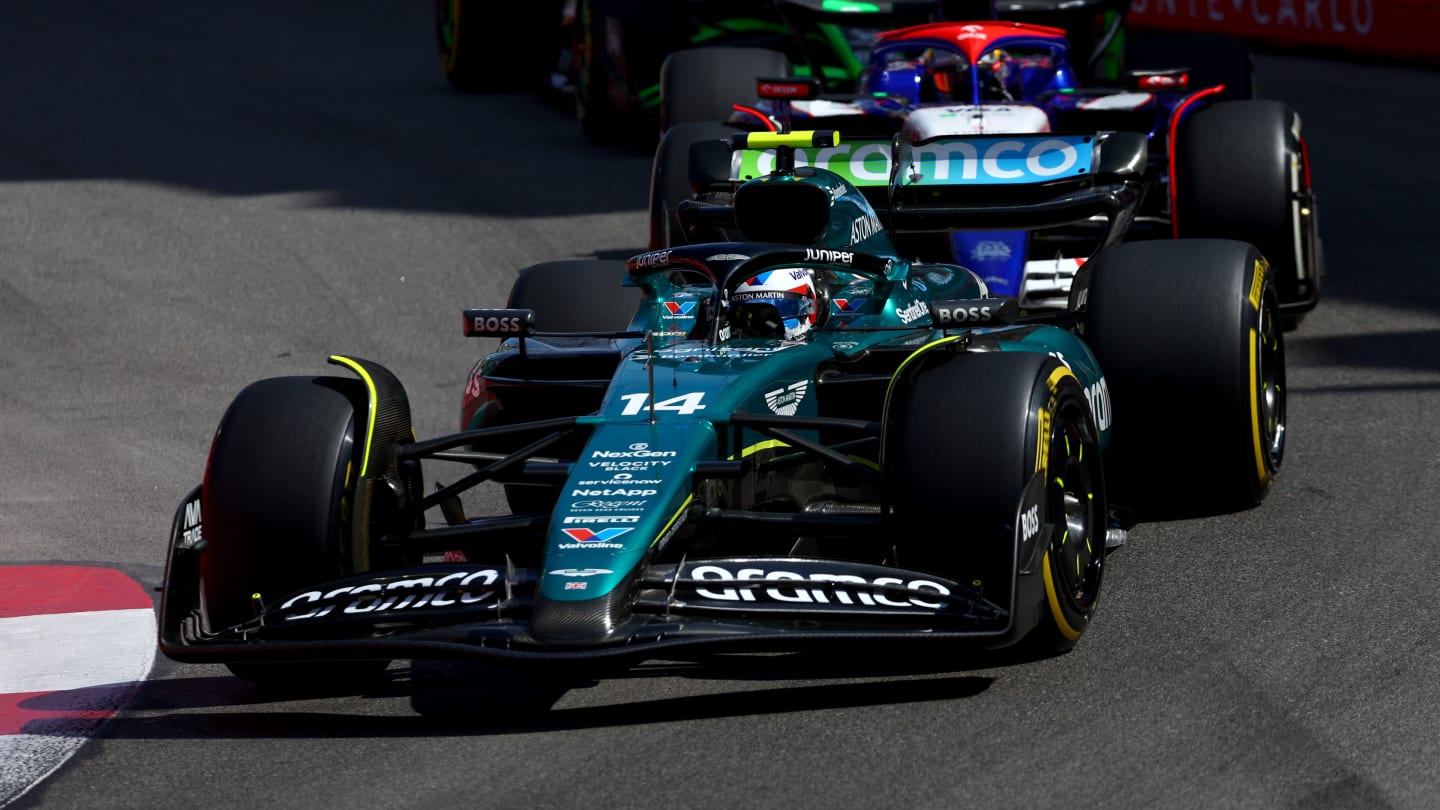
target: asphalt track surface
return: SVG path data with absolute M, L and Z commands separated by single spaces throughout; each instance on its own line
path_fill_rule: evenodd
M 1014 664 L 912 657 L 768 658 L 698 667 L 663 663 L 565 694 L 547 714 L 495 723 L 491 710 L 503 700 L 465 669 L 398 666 L 375 692 L 274 699 L 212 666 L 180 666 L 161 658 L 128 706 L 66 764 L 11 807 L 489 807 L 1326 808 L 1431 808 L 1440 794 L 1440 658 L 1434 638 L 1440 519 L 1440 326 L 1434 212 L 1440 73 L 1274 55 L 1260 59 L 1260 93 L 1291 102 L 1303 115 L 1320 196 L 1328 267 L 1321 307 L 1288 337 L 1290 429 L 1286 466 L 1270 499 L 1246 514 L 1139 526 L 1109 564 L 1102 609 L 1078 649 L 1060 658 Z M 408 386 L 421 435 L 455 428 L 464 375 L 479 349 L 460 335 L 460 308 L 500 304 L 518 267 L 542 259 L 624 255 L 642 249 L 648 154 L 586 145 L 570 116 L 529 96 L 463 97 L 449 92 L 432 57 L 429 4 L 421 2 L 9 0 L 0 28 L 0 565 L 86 563 L 120 568 L 148 588 L 158 583 L 172 509 L 200 476 L 211 433 L 231 395 L 260 376 L 328 373 L 327 354 L 344 351 L 387 364 Z M 1205 451 L 1180 440 L 1156 453 L 1159 466 Z

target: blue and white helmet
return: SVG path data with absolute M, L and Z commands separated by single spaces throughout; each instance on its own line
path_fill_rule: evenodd
M 781 268 L 762 272 L 744 281 L 730 295 L 729 317 L 732 328 L 738 331 L 738 337 L 764 337 L 797 340 L 805 339 L 819 324 L 829 305 L 822 306 L 823 298 L 814 270 L 807 268 Z

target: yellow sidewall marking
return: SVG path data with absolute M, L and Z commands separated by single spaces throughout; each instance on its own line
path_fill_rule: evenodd
M 1262 484 L 1269 480 L 1269 474 L 1265 463 L 1266 449 L 1262 444 L 1260 417 L 1260 392 L 1257 386 L 1258 364 L 1258 336 L 1255 329 L 1249 329 L 1249 375 L 1250 407 L 1252 427 L 1252 441 L 1257 469 L 1258 481 Z
M 1061 606 L 1054 582 L 1054 575 L 1051 569 L 1050 553 L 1048 549 L 1043 559 L 1044 579 L 1048 603 L 1056 626 L 1065 637 L 1071 641 L 1079 640 L 1083 630 L 1072 627 Z
M 1048 449 L 1053 420 L 1053 412 L 1055 401 L 1054 395 L 1058 389 L 1060 381 L 1068 377 L 1078 380 L 1069 368 L 1062 365 L 1052 371 L 1047 380 L 1047 386 L 1052 395 L 1051 399 L 1038 415 L 1037 444 L 1034 471 L 1039 472 L 1043 471 L 1048 473 Z
M 1078 380 L 1070 369 L 1062 365 L 1053 370 L 1047 380 L 1047 385 L 1052 395 L 1050 402 L 1040 411 L 1037 439 L 1036 471 L 1048 473 L 1048 448 L 1055 404 L 1055 395 L 1061 381 L 1067 377 Z M 1056 628 L 1071 642 L 1078 640 L 1083 632 L 1083 625 L 1079 628 L 1072 626 L 1061 605 L 1055 582 L 1055 573 L 1052 569 L 1051 552 L 1048 548 L 1043 558 L 1043 571 L 1047 600 Z M 1078 569 L 1081 561 L 1077 555 L 1076 564 Z
M 1248 299 L 1253 308 L 1258 312 L 1260 308 L 1261 298 L 1265 278 L 1268 268 L 1268 263 L 1263 259 L 1256 259 L 1254 263 L 1254 273 Z

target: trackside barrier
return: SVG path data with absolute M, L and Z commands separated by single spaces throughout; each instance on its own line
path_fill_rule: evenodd
M 1392 58 L 1440 61 L 1440 0 L 1133 0 L 1126 24 L 1137 30 L 1203 31 L 1236 35 L 1262 44 L 1335 48 L 1356 54 L 1368 54 Z

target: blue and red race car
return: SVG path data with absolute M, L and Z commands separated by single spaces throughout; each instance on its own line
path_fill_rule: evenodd
M 681 201 L 725 194 L 756 171 L 755 166 L 692 167 L 689 144 L 723 138 L 736 131 L 776 130 L 788 126 L 845 132 L 848 142 L 828 150 L 801 151 L 800 161 L 837 170 L 861 186 L 884 185 L 888 167 L 877 164 L 893 139 L 920 141 L 943 136 L 1123 131 L 1147 135 L 1145 200 L 1126 227 L 1129 239 L 1219 237 L 1254 243 L 1276 268 L 1282 311 L 1291 326 L 1318 303 L 1322 265 L 1316 199 L 1299 115 L 1283 101 L 1225 97 L 1226 85 L 1200 86 L 1188 66 L 1126 71 L 1122 85 L 1092 87 L 1071 62 L 1067 32 L 1053 27 L 990 20 L 932 23 L 885 32 L 874 40 L 858 93 L 832 94 L 812 80 L 737 67 L 745 54 L 717 47 L 674 53 L 667 62 L 663 95 L 689 98 L 706 91 L 709 73 L 720 67 L 773 79 L 759 82 L 760 103 L 736 103 L 725 120 L 676 120 L 657 150 L 651 187 L 651 248 L 658 248 L 709 237 L 684 234 L 674 210 Z M 1073 276 L 1091 248 L 1075 234 L 1087 230 L 1086 223 L 1040 232 L 1030 222 L 1018 221 L 1003 229 L 962 230 L 947 234 L 944 243 L 916 234 L 908 242 L 919 255 L 976 268 L 998 294 L 1018 297 L 1026 307 L 1063 306 Z M 989 182 L 1003 192 L 1008 175 L 991 171 Z M 1020 159 L 1019 138 L 997 157 Z M 974 155 L 973 170 L 985 171 L 993 157 Z

